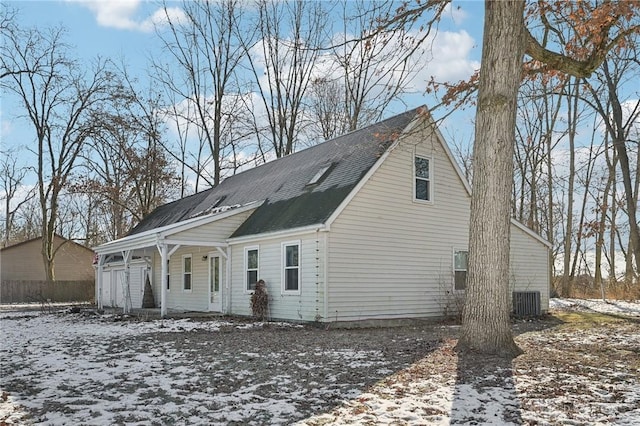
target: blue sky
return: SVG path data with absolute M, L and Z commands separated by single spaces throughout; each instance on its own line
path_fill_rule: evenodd
M 144 80 L 149 58 L 160 53 L 160 44 L 153 30 L 153 21 L 158 22 L 154 14 L 160 10 L 160 2 L 135 0 L 60 0 L 38 1 L 5 1 L 4 4 L 18 9 L 18 25 L 25 27 L 36 27 L 44 29 L 48 27 L 61 26 L 66 27 L 68 43 L 74 46 L 73 53 L 88 64 L 96 56 L 112 59 L 118 63 L 123 60 L 132 74 Z M 440 80 L 457 81 L 468 76 L 470 70 L 479 64 L 484 5 L 482 1 L 455 1 L 440 25 L 440 34 L 433 46 L 434 57 L 421 79 L 415 82 L 417 94 L 409 96 L 404 100 L 408 108 L 434 102 L 421 93 L 427 73 L 437 74 Z M 16 114 L 18 110 L 9 96 L 4 96 L 1 106 L 2 134 L 2 149 L 14 144 L 27 145 L 34 139 L 28 124 L 22 122 Z M 473 112 L 467 111 L 456 115 L 443 124 L 444 137 L 459 138 L 461 142 L 469 141 L 473 132 L 472 124 Z M 178 13 L 181 2 L 169 2 L 168 6 Z

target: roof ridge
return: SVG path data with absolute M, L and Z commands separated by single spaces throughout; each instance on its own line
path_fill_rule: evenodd
M 405 132 L 415 120 L 421 106 L 368 125 L 285 156 L 277 158 L 256 166 L 248 164 L 246 169 L 227 177 L 215 186 L 180 199 L 164 204 L 145 217 L 129 234 L 134 234 L 144 230 L 184 220 L 195 212 L 205 211 L 216 203 L 216 198 L 225 197 L 225 204 L 240 204 L 259 199 L 269 200 L 269 206 L 259 207 L 260 214 L 254 214 L 253 226 L 270 228 L 296 225 L 311 220 L 320 221 L 350 190 L 386 149 Z M 337 165 L 322 183 L 310 188 L 307 184 L 322 165 L 335 160 Z M 308 205 L 321 205 L 320 209 L 311 213 L 306 211 L 302 216 L 282 215 L 282 209 L 290 208 L 299 213 Z M 268 207 L 277 203 L 281 206 L 278 212 Z
M 279 161 L 287 159 L 302 153 L 309 153 L 307 152 L 322 146 L 327 143 L 351 136 L 359 132 L 363 132 L 372 127 L 376 126 L 380 126 L 387 122 L 409 113 L 417 113 L 418 110 L 425 106 L 420 106 L 409 110 L 405 111 L 382 120 L 348 132 L 303 149 L 292 153 L 285 156 L 279 157 L 256 166 L 240 171 L 240 172 L 227 177 L 221 181 L 219 185 L 223 183 L 226 179 L 232 178 L 262 167 L 268 164 L 272 165 Z M 201 193 L 216 187 L 212 187 L 208 189 L 201 191 Z

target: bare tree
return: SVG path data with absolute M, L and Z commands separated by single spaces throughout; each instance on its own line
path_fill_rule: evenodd
M 524 24 L 525 0 L 485 1 L 485 19 L 482 60 L 479 78 L 474 151 L 474 169 L 470 227 L 468 278 L 462 328 L 458 348 L 463 351 L 470 350 L 511 356 L 519 352 L 512 336 L 509 320 L 509 258 L 511 201 L 510 196 L 513 179 L 513 160 L 518 89 L 524 69 L 523 62 L 525 53 L 534 60 L 526 66 L 529 72 L 543 72 L 557 70 L 579 77 L 587 77 L 602 64 L 608 52 L 625 40 L 628 35 L 640 30 L 638 25 L 622 26 L 639 9 L 637 4 L 607 2 L 600 4 L 582 2 L 578 4 L 561 2 L 552 4 L 545 2 L 531 3 L 530 17 L 538 16 L 544 30 L 543 43 L 539 42 Z M 549 11 L 556 12 L 572 25 L 574 33 L 560 53 L 547 48 L 546 38 L 559 34 L 547 17 Z M 414 23 L 424 11 L 434 12 L 444 1 L 425 1 L 412 8 L 406 5 L 399 10 L 392 22 Z M 472 80 L 455 89 L 466 94 L 476 86 Z
M 635 100 L 628 104 L 628 111 L 624 110 L 620 92 L 620 87 L 623 80 L 632 77 L 637 83 L 637 73 L 629 73 L 630 68 L 638 65 L 637 58 L 637 50 L 632 48 L 621 51 L 622 57 L 618 56 L 617 60 L 605 61 L 596 76 L 604 90 L 599 90 L 591 84 L 586 84 L 592 96 L 588 102 L 601 117 L 612 144 L 621 173 L 624 192 L 624 202 L 628 218 L 630 247 L 629 258 L 635 260 L 636 268 L 640 268 L 640 231 L 637 221 L 637 212 L 638 192 L 635 188 L 637 184 L 636 174 L 633 170 L 627 145 L 631 143 L 638 144 L 637 140 L 630 139 L 630 135 L 637 131 L 637 124 L 640 120 L 640 100 Z M 630 45 L 635 47 L 635 43 Z M 629 268 L 632 272 L 634 268 Z
M 211 185 L 218 185 L 224 173 L 226 157 L 235 150 L 234 145 L 246 137 L 235 129 L 243 121 L 238 119 L 242 113 L 242 102 L 238 102 L 240 87 L 237 81 L 236 70 L 246 53 L 239 38 L 243 7 L 239 0 L 224 0 L 219 2 L 196 2 L 186 1 L 182 4 L 186 19 L 177 20 L 165 9 L 170 30 L 157 32 L 164 43 L 164 50 L 172 57 L 170 62 L 156 62 L 154 66 L 158 80 L 171 92 L 174 103 L 170 109 L 176 118 L 176 125 L 185 124 L 194 128 L 201 143 L 196 148 L 196 165 L 189 167 L 195 171 L 198 179 L 202 178 Z M 183 142 L 181 146 L 181 157 L 185 157 L 186 146 Z M 205 172 L 210 168 L 214 169 L 209 175 Z M 205 146 L 208 151 L 203 155 Z M 174 107 L 184 103 L 182 107 Z
M 40 205 L 42 244 L 42 253 L 47 280 L 55 280 L 53 240 L 60 206 L 60 195 L 66 186 L 85 142 L 95 129 L 91 119 L 93 111 L 100 108 L 102 103 L 111 97 L 110 82 L 111 76 L 104 61 L 96 60 L 91 70 L 86 72 L 70 57 L 67 46 L 63 43 L 63 29 L 43 31 L 32 29 L 17 31 L 5 39 L 5 47 L 2 51 L 2 62 L 12 69 L 21 69 L 30 71 L 11 75 L 1 81 L 2 87 L 14 93 L 20 101 L 21 107 L 32 128 L 35 138 L 35 153 L 37 160 L 38 199 Z
M 19 193 L 20 189 L 25 189 L 24 181 L 29 171 L 27 167 L 22 167 L 18 165 L 19 149 L 15 148 L 4 151 L 0 151 L 0 184 L 3 192 L 0 198 L 4 203 L 5 218 L 4 219 L 3 246 L 7 246 L 12 240 L 13 228 L 14 230 L 16 212 L 26 203 L 35 197 L 36 192 L 34 187 L 30 188 L 24 193 Z
M 257 4 L 257 25 L 259 40 L 255 43 L 244 41 L 248 61 L 266 114 L 266 135 L 277 158 L 294 152 L 298 137 L 304 127 L 305 99 L 308 93 L 320 49 L 324 46 L 327 15 L 322 2 L 259 0 Z M 257 115 L 256 120 L 263 119 Z M 256 127 L 261 129 L 259 122 Z
M 324 138 L 334 137 L 380 120 L 393 102 L 401 102 L 403 95 L 410 91 L 410 84 L 418 67 L 424 65 L 426 57 L 423 53 L 428 49 L 420 46 L 420 41 L 425 40 L 425 34 L 419 39 L 414 35 L 406 38 L 406 33 L 399 28 L 393 28 L 388 31 L 380 32 L 374 31 L 379 22 L 395 12 L 398 7 L 397 3 L 388 1 L 376 2 L 358 1 L 342 1 L 341 17 L 338 21 L 342 26 L 332 40 L 332 45 L 327 53 L 321 54 L 313 81 L 311 113 L 321 127 Z
M 102 204 L 102 214 L 106 215 L 108 224 L 107 233 L 112 240 L 123 236 L 144 217 L 157 207 L 179 194 L 174 189 L 178 180 L 161 141 L 164 133 L 164 114 L 159 103 L 159 98 L 154 90 L 150 88 L 148 96 L 142 96 L 142 90 L 137 87 L 124 70 L 122 76 L 122 93 L 109 110 L 101 111 L 99 115 L 93 117 L 96 128 L 89 140 L 89 149 L 83 155 L 86 174 L 77 178 L 74 187 L 76 193 L 85 195 L 90 210 L 93 201 Z M 87 226 L 96 226 L 89 222 Z

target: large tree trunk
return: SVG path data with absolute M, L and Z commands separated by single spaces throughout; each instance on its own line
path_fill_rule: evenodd
M 513 177 L 513 166 L 517 97 L 521 78 L 524 46 L 524 0 L 511 1 L 486 1 L 485 6 L 485 23 L 475 132 L 473 192 L 471 204 L 468 283 L 461 334 L 457 349 L 512 356 L 521 352 L 513 340 L 510 321 L 509 265 L 511 200 L 510 193 Z

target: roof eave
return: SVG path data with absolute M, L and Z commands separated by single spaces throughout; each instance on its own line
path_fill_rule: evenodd
M 210 223 L 217 221 L 257 208 L 264 203 L 264 200 L 248 203 L 243 206 L 220 213 L 214 213 L 203 216 L 190 219 L 128 236 L 109 242 L 93 248 L 94 251 L 99 254 L 107 254 L 130 250 L 140 249 L 156 245 L 158 241 L 180 232 L 195 228 Z

